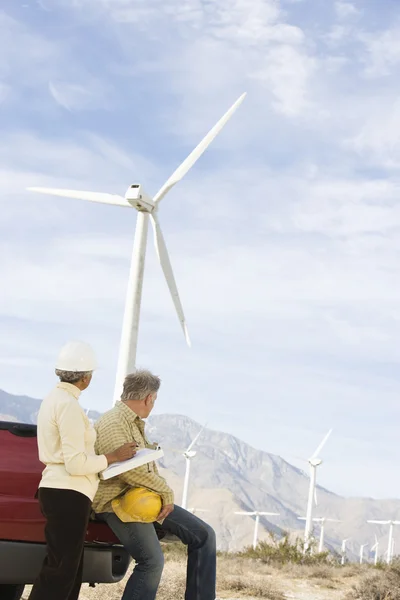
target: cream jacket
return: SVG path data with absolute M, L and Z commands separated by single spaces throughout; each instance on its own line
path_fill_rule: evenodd
M 107 467 L 107 458 L 103 455 L 97 456 L 94 449 L 96 434 L 79 402 L 80 390 L 74 385 L 67 383 L 59 383 L 56 387 L 43 401 L 40 408 L 37 421 L 37 437 L 40 460 L 45 466 L 39 487 L 74 490 L 83 494 L 93 500 L 99 484 L 98 473 Z

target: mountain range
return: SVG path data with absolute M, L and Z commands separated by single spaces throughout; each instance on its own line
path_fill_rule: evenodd
M 211 524 L 217 532 L 218 543 L 220 550 L 237 550 L 252 543 L 254 523 L 251 517 L 235 515 L 235 511 L 264 511 L 280 513 L 280 517 L 261 518 L 259 540 L 268 538 L 268 531 L 273 531 L 279 535 L 282 531 L 289 531 L 294 535 L 303 535 L 304 523 L 297 518 L 305 515 L 309 482 L 308 475 L 277 456 L 257 449 L 227 433 L 204 429 L 195 447 L 197 453 L 191 463 L 191 474 L 188 504 L 190 508 L 205 510 L 197 515 Z M 354 559 L 358 554 L 360 544 L 368 543 L 373 546 L 375 532 L 381 544 L 382 553 L 386 549 L 388 528 L 367 524 L 367 519 L 387 519 L 400 520 L 400 499 L 377 500 L 370 498 L 345 498 L 318 486 L 317 492 L 318 504 L 314 509 L 314 516 L 327 517 L 341 521 L 326 524 L 325 544 L 328 549 L 339 551 L 342 539 L 350 538 L 348 544 L 349 556 Z M 181 498 L 185 468 L 185 461 L 182 454 L 202 426 L 183 415 L 164 414 L 151 416 L 147 421 L 147 434 L 150 439 L 159 443 L 164 448 L 165 456 L 160 462 L 160 469 L 175 491 L 177 504 Z M 9 420 L 27 423 L 35 423 L 41 401 L 29 397 L 12 395 L 0 390 L 0 420 Z M 101 414 L 89 410 L 89 417 L 95 421 Z M 316 537 L 320 533 L 316 527 Z

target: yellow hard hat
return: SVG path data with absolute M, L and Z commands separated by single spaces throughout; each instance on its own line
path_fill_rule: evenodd
M 156 493 L 148 489 L 139 487 L 131 489 L 122 496 L 114 499 L 112 502 L 112 507 L 114 512 L 122 522 L 135 522 L 150 523 L 155 522 L 162 508 L 162 501 L 160 496 Z

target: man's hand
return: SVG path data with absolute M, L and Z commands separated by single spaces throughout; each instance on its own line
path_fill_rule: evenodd
M 170 504 L 163 506 L 163 507 L 160 513 L 157 518 L 157 521 L 161 521 L 162 520 L 169 516 L 173 511 L 174 509 L 174 504 Z

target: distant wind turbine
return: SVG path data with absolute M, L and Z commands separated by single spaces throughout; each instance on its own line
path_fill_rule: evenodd
M 310 469 L 310 481 L 308 499 L 306 516 L 305 520 L 304 551 L 306 552 L 310 546 L 312 527 L 312 520 L 313 504 L 316 499 L 316 479 L 317 469 L 322 463 L 322 459 L 318 457 L 332 432 L 331 428 L 308 461 Z
M 240 512 L 235 512 L 235 514 L 244 516 L 255 516 L 255 524 L 253 542 L 253 549 L 257 549 L 258 539 L 258 534 L 260 517 L 263 516 L 280 516 L 280 513 L 266 512 L 252 511 L 248 512 L 244 511 L 238 511 Z
M 359 559 L 360 564 L 362 564 L 364 559 L 364 548 L 368 546 L 368 544 L 362 544 L 360 547 L 360 561 Z
M 371 552 L 375 551 L 374 561 L 375 567 L 378 563 L 379 551 L 379 542 L 377 537 L 375 534 L 375 543 L 371 548 Z
M 341 564 L 343 565 L 345 564 L 346 556 L 346 545 L 349 540 L 349 538 L 345 538 L 347 539 L 343 539 L 341 549 Z
M 187 449 L 183 451 L 179 448 L 165 447 L 164 449 L 172 452 L 181 454 L 185 458 L 186 464 L 181 506 L 182 508 L 186 509 L 187 507 L 188 494 L 191 464 L 191 460 L 196 456 L 197 452 L 193 448 L 207 425 L 207 422 L 200 430 L 189 445 Z
M 389 536 L 388 540 L 387 559 L 387 564 L 390 564 L 392 562 L 393 554 L 393 541 L 394 525 L 400 525 L 400 521 L 390 520 L 369 520 L 366 522 L 373 524 L 385 525 L 389 525 Z
M 130 185 L 124 196 L 106 193 L 37 187 L 30 187 L 28 190 L 46 194 L 108 204 L 138 210 L 137 220 L 123 321 L 116 379 L 114 393 L 114 402 L 120 398 L 125 377 L 129 373 L 135 370 L 141 302 L 146 252 L 149 217 L 153 226 L 157 254 L 188 346 L 190 342 L 187 325 L 163 235 L 160 226 L 158 215 L 159 203 L 170 190 L 183 178 L 200 157 L 231 117 L 243 101 L 247 94 L 243 94 L 223 116 L 185 160 L 181 164 L 153 197 L 148 196 L 140 184 Z M 206 198 L 210 191 L 204 188 L 203 192 Z
M 324 543 L 325 525 L 328 522 L 340 522 L 340 521 L 336 519 L 332 519 L 324 517 L 317 517 L 312 519 L 312 521 L 320 524 L 320 535 L 318 552 L 321 553 L 323 552 Z M 300 520 L 305 520 L 307 519 L 303 517 L 299 517 Z

